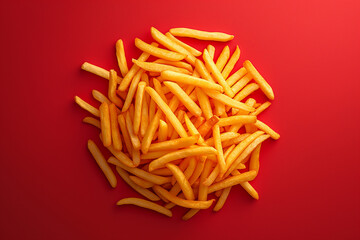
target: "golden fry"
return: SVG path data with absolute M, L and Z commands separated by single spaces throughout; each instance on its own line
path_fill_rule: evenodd
M 172 34 L 172 35 L 182 37 L 186 37 L 195 38 L 200 40 L 215 41 L 226 42 L 232 40 L 235 36 L 227 34 L 226 33 L 216 32 L 211 32 L 203 31 L 187 28 L 173 28 L 168 31 Z
M 222 76 L 223 74 L 224 79 L 228 79 L 227 78 L 233 69 L 238 60 L 239 60 L 240 56 L 240 50 L 238 46 L 237 46 L 233 54 L 226 65 L 222 71 Z
M 100 122 L 100 121 L 92 117 L 85 117 L 83 120 L 84 123 L 87 123 L 92 125 L 100 129 L 101 129 Z
M 79 106 L 85 110 L 86 110 L 95 116 L 98 117 L 100 116 L 100 114 L 99 110 L 94 107 L 83 100 L 80 97 L 76 96 L 75 97 L 75 101 Z
M 142 114 L 141 116 L 142 107 L 144 99 L 144 96 L 146 84 L 145 82 L 140 82 L 138 85 L 135 100 L 134 119 L 133 123 L 134 127 L 134 132 L 137 136 L 138 135 L 140 128 L 141 118 Z
M 215 66 L 216 64 L 217 69 L 221 72 L 225 66 L 230 56 L 230 50 L 229 46 L 225 46 L 219 56 L 217 60 Z
M 100 113 L 100 118 L 101 130 L 103 145 L 106 147 L 110 146 L 112 144 L 111 129 L 110 118 L 109 105 L 105 102 L 101 104 L 99 109 Z
M 120 134 L 119 126 L 118 122 L 117 111 L 118 110 L 115 105 L 116 104 L 111 103 L 109 106 L 110 120 L 111 130 L 112 144 L 115 150 L 120 151 L 122 150 L 122 142 Z
M 159 58 L 171 61 L 179 61 L 185 58 L 186 56 L 187 55 L 175 52 L 174 52 L 156 47 L 146 43 L 140 39 L 139 38 L 135 38 L 135 46 L 141 50 L 145 52 L 149 53 L 149 54 Z
M 152 210 L 156 211 L 169 217 L 172 217 L 172 212 L 168 209 L 160 205 L 143 199 L 137 198 L 126 198 L 119 200 L 117 203 L 117 205 L 122 205 L 129 204 L 134 205 Z

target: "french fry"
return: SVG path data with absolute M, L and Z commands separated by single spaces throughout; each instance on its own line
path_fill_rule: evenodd
M 254 123 L 257 121 L 256 116 L 240 115 L 235 115 L 237 116 L 233 116 L 224 118 L 220 118 L 218 123 L 216 123 L 220 126 L 226 126 L 239 124 L 243 124 Z
M 96 90 L 92 90 L 92 96 L 101 103 L 106 102 L 109 104 L 111 103 L 109 99 L 104 95 L 100 92 Z
M 146 84 L 145 82 L 140 82 L 138 85 L 135 100 L 135 104 L 134 117 L 134 121 L 133 126 L 134 124 L 134 129 L 133 129 L 135 134 L 138 135 L 140 128 L 141 118 L 142 114 L 141 116 L 142 107 L 144 99 L 144 96 Z
M 163 142 L 166 141 L 168 132 L 168 126 L 166 122 L 160 119 L 159 125 L 158 138 L 159 142 Z M 152 151 L 151 149 L 152 145 L 151 144 L 149 150 Z
M 100 117 L 100 113 L 99 110 L 94 107 L 80 98 L 81 97 L 75 96 L 75 101 L 80 107 L 97 117 Z
M 121 133 L 124 139 L 124 142 L 127 150 L 130 155 L 132 156 L 133 150 L 133 148 L 129 133 L 127 128 L 125 118 L 123 114 L 119 114 L 121 115 L 118 115 L 118 121 L 120 128 Z
M 221 72 L 225 66 L 230 56 L 230 51 L 229 46 L 225 46 L 219 56 L 217 60 L 215 66 L 216 64 L 217 69 Z
M 246 182 L 253 180 L 256 176 L 256 171 L 247 171 L 249 172 L 245 172 L 237 176 L 233 176 L 216 183 L 215 183 L 208 188 L 208 192 L 209 194 L 216 191 L 237 185 L 241 183 Z
M 139 139 L 137 135 L 134 132 L 134 128 L 132 124 L 132 121 L 130 115 L 130 111 L 126 112 L 125 119 L 126 126 L 128 131 L 131 143 L 132 143 L 133 149 L 138 150 L 141 148 L 141 144 Z
M 205 92 L 209 97 L 210 97 L 229 106 L 240 109 L 246 111 L 252 112 L 256 110 L 252 107 L 250 107 L 243 103 L 233 99 L 225 95 L 215 91 L 211 91 L 209 90 Z
M 225 94 L 231 97 L 231 99 L 234 95 L 234 93 L 232 90 L 226 82 L 218 68 L 216 66 L 214 62 L 211 58 L 207 50 L 205 49 L 204 48 L 203 57 L 203 58 L 208 68 L 210 73 L 212 73 L 214 77 L 217 81 L 224 89 Z
M 233 163 L 228 169 L 226 174 L 225 174 L 226 176 L 234 170 L 235 170 L 239 163 L 245 163 L 244 159 L 245 160 L 257 146 L 270 137 L 270 135 L 266 134 L 265 134 L 258 137 L 252 142 L 248 145 L 240 155 Z M 258 173 L 255 170 L 256 174 Z
M 259 86 L 260 88 L 264 93 L 270 100 L 274 100 L 274 95 L 273 91 L 271 87 L 266 81 L 259 73 L 257 70 L 249 60 L 246 60 L 243 64 L 247 71 L 253 75 L 255 81 Z
M 247 72 L 245 68 L 243 67 L 241 68 L 230 76 L 230 77 L 227 78 L 226 81 L 231 88 L 236 82 L 237 82 L 244 76 L 245 76 Z
M 146 71 L 155 72 L 162 72 L 168 70 L 175 72 L 186 74 L 190 74 L 190 72 L 189 71 L 185 69 L 172 66 L 164 64 L 160 64 L 152 62 L 144 62 L 133 59 L 131 61 L 139 67 Z
M 113 157 L 110 157 L 107 162 L 117 166 L 118 166 L 127 171 L 143 179 L 153 183 L 156 184 L 160 185 L 165 183 L 170 182 L 171 178 L 167 177 L 164 177 L 153 174 L 138 168 L 134 167 L 132 168 L 127 166 L 123 164 L 117 159 Z
M 205 118 L 201 117 L 197 117 L 195 122 L 194 123 L 194 127 L 197 128 L 201 126 L 205 121 Z
M 126 91 L 129 86 L 130 85 L 133 78 L 140 69 L 135 63 L 130 69 L 126 75 L 125 75 L 118 88 L 119 91 Z M 137 60 L 140 61 L 145 61 L 149 58 L 150 54 L 143 52 L 139 57 Z M 154 46 L 158 46 L 158 44 L 157 43 L 153 43 L 150 45 Z
M 261 147 L 261 144 L 259 144 L 253 151 L 251 154 L 249 166 L 249 170 L 254 170 L 258 173 L 260 165 L 259 160 L 260 151 Z
M 186 199 L 190 200 L 194 200 L 195 198 L 194 193 L 189 183 L 184 174 L 179 168 L 179 167 L 173 164 L 170 163 L 166 164 L 166 166 L 172 173 L 174 177 L 175 176 L 177 182 L 181 188 L 183 192 Z
M 152 119 L 146 131 L 142 141 L 141 148 L 142 153 L 145 154 L 147 153 L 151 144 L 152 140 L 159 125 L 160 115 L 161 117 L 161 112 L 159 109 Z
M 178 44 L 173 40 L 169 38 L 153 27 L 151 27 L 151 34 L 154 39 L 162 45 L 171 50 L 180 53 L 185 54 L 186 56 L 185 60 L 191 64 L 192 65 L 196 64 L 195 63 L 195 59 L 197 59 L 187 50 L 183 47 Z
M 215 82 L 211 76 L 207 69 L 201 60 L 197 59 L 196 58 L 195 65 L 195 69 L 199 74 L 201 77 L 202 78 L 211 82 L 215 83 Z
M 220 132 L 219 125 L 217 124 L 215 124 L 213 128 L 213 134 L 214 144 L 216 149 L 218 153 L 217 155 L 218 163 L 220 168 L 220 172 L 223 173 L 225 173 L 225 167 L 226 165 L 223 153 L 223 150 L 221 142 Z
M 249 136 L 251 135 L 247 133 L 243 133 L 245 134 L 239 134 L 241 135 L 237 137 L 230 140 L 228 140 L 222 143 L 222 144 L 224 148 L 227 147 L 228 147 L 234 144 L 238 144 L 239 143 L 245 139 Z
M 157 196 L 152 192 L 145 188 L 141 187 L 131 180 L 129 175 L 125 170 L 118 166 L 117 165 L 116 169 L 121 178 L 132 188 L 137 192 L 143 196 L 147 198 L 152 201 L 158 201 L 161 199 Z
M 195 157 L 185 158 L 190 160 L 187 167 L 185 171 L 184 170 L 184 175 L 186 179 L 189 179 L 194 172 L 196 168 L 197 164 Z M 179 183 L 175 183 L 172 187 L 169 192 L 174 195 L 178 195 L 181 190 Z M 157 171 L 156 169 L 155 171 Z
M 222 73 L 221 73 L 225 80 L 226 79 L 227 79 L 229 75 L 233 69 L 238 60 L 239 60 L 240 56 L 240 50 L 238 46 L 237 46 L 233 54 L 224 68 L 223 67 Z
M 141 187 L 146 188 L 150 188 L 154 186 L 154 184 L 150 182 L 140 178 L 136 176 L 129 176 L 129 177 L 133 182 Z
M 140 39 L 139 38 L 135 38 L 135 46 L 141 50 L 145 52 L 149 53 L 149 54 L 159 58 L 171 61 L 179 61 L 185 58 L 186 56 L 187 55 L 183 54 L 167 50 L 156 47 L 146 43 Z
M 218 211 L 222 208 L 224 204 L 227 199 L 232 187 L 228 187 L 224 189 L 221 194 L 214 208 L 213 207 L 213 211 L 217 212 Z
M 176 117 L 167 104 L 163 101 L 159 95 L 154 89 L 150 87 L 146 87 L 145 90 L 157 104 L 158 106 L 164 113 L 167 117 L 174 128 L 181 137 L 187 137 L 187 134 L 185 130 L 178 119 Z
M 214 59 L 215 51 L 215 47 L 213 45 L 209 44 L 206 49 L 207 49 L 211 58 Z
M 200 107 L 207 121 L 209 119 L 213 116 L 212 110 L 208 96 L 199 88 L 195 88 L 196 95 L 199 102 Z
M 151 162 L 149 166 L 149 170 L 150 172 L 154 170 L 164 166 L 168 163 L 175 160 L 179 159 L 193 156 L 206 155 L 216 155 L 217 153 L 216 149 L 211 147 L 197 147 L 195 148 L 190 148 L 174 151 L 163 156 Z
M 117 159 L 123 164 L 129 167 L 135 167 L 134 163 L 133 162 L 128 156 L 121 151 L 116 150 L 112 147 L 114 146 L 110 146 L 106 148 L 113 154 L 113 156 Z
M 165 215 L 169 217 L 172 217 L 172 212 L 164 207 L 160 205 L 143 199 L 137 198 L 125 198 L 120 200 L 115 204 L 118 205 L 124 205 L 129 204 L 134 205 L 152 210 Z
M 106 147 L 110 146 L 112 143 L 111 129 L 110 118 L 109 107 L 107 103 L 105 102 L 104 102 L 100 105 L 99 109 L 100 113 L 100 118 L 101 130 L 103 145 Z
M 140 164 L 141 159 L 140 158 L 140 150 L 138 149 L 133 148 L 132 160 L 135 167 L 138 167 Z
M 215 83 L 210 82 L 206 80 L 195 77 L 180 73 L 172 71 L 165 71 L 161 73 L 161 75 L 164 79 L 180 83 L 189 84 L 202 88 L 215 90 L 218 91 L 223 92 L 223 87 Z
M 218 124 L 219 118 L 215 115 L 210 118 L 210 119 L 205 121 L 198 129 L 198 131 L 202 137 L 206 137 L 205 136 L 212 128 L 217 122 Z
M 257 120 L 254 124 L 256 127 L 268 134 L 275 140 L 276 140 L 280 138 L 280 135 L 269 127 L 269 126 L 259 120 Z
M 197 142 L 200 145 L 204 145 L 204 140 L 202 136 L 200 134 L 198 130 L 191 121 L 187 115 L 184 115 L 185 121 L 185 123 L 191 136 L 199 136 L 199 138 Z
M 196 167 L 193 173 L 189 179 L 189 183 L 192 185 L 194 185 L 197 180 L 198 180 L 202 173 L 205 166 L 206 160 L 207 160 L 207 156 L 201 156 L 196 158 L 198 158 L 198 159 Z
M 109 106 L 110 119 L 111 133 L 112 140 L 112 144 L 115 150 L 120 151 L 122 150 L 122 141 L 121 139 L 119 127 L 117 113 L 117 109 L 115 105 L 116 104 L 111 103 Z
M 235 94 L 236 94 L 248 84 L 253 78 L 253 76 L 249 73 L 248 73 L 245 75 L 232 86 L 232 89 Z
M 151 121 L 154 117 L 156 112 L 156 104 L 154 100 L 150 98 L 149 109 L 149 114 L 148 112 L 149 116 L 149 120 Z
M 168 31 L 165 35 L 170 39 L 174 41 L 176 43 L 184 48 L 188 51 L 193 55 L 196 57 L 200 56 L 203 53 L 185 43 L 176 38 L 169 32 Z
M 100 122 L 100 121 L 92 117 L 85 117 L 83 120 L 84 123 L 87 123 L 96 127 L 100 129 L 101 129 Z
M 171 194 L 163 188 L 155 185 L 154 188 L 155 189 L 156 189 L 167 199 L 171 202 L 175 203 L 177 205 L 187 208 L 193 208 L 202 209 L 206 209 L 210 207 L 214 200 L 215 199 L 204 201 L 200 201 L 186 200 L 178 197 Z
M 89 139 L 87 145 L 90 152 L 100 168 L 103 172 L 110 184 L 114 189 L 117 185 L 117 180 L 114 173 L 113 172 L 102 154 L 99 149 L 93 141 Z
M 129 87 L 127 95 L 124 103 L 122 108 L 122 112 L 124 112 L 128 110 L 132 102 L 133 98 L 135 94 L 139 83 L 141 79 L 142 73 L 143 75 L 143 70 L 139 70 L 135 75 L 132 80 L 131 83 L 130 87 Z
M 181 148 L 185 148 L 194 145 L 198 140 L 200 135 L 197 135 L 193 136 L 175 139 L 151 144 L 149 148 L 149 152 L 159 151 L 170 150 L 176 150 Z
M 226 114 L 226 111 L 225 104 L 217 100 L 213 99 L 212 98 L 213 105 L 214 103 L 214 109 L 215 107 L 214 111 L 215 115 L 220 116 L 224 114 L 225 112 Z
M 123 77 L 127 74 L 129 70 L 128 71 L 127 61 L 126 59 L 124 47 L 122 39 L 119 39 L 116 43 L 116 55 L 118 64 L 121 74 Z
M 255 108 L 257 109 L 253 112 L 249 114 L 251 115 L 257 116 L 258 115 L 266 109 L 271 105 L 271 102 L 268 101 L 262 104 L 257 108 Z
M 223 142 L 228 141 L 235 138 L 239 137 L 241 135 L 238 133 L 230 132 L 227 132 L 220 134 L 220 141 Z M 213 137 L 208 139 L 205 142 L 206 145 L 210 146 L 214 146 L 214 139 Z
M 179 85 L 173 82 L 168 81 L 164 81 L 164 85 L 168 87 L 173 94 L 178 97 L 178 98 L 190 112 L 196 116 L 201 116 L 202 112 L 202 111 L 198 105 L 193 101 Z
M 195 38 L 201 40 L 215 41 L 226 42 L 232 40 L 235 36 L 227 34 L 226 33 L 216 32 L 211 32 L 203 31 L 187 28 L 173 28 L 168 31 L 172 34 L 172 35 L 182 37 L 186 37 Z
M 259 196 L 257 192 L 251 185 L 249 182 L 244 182 L 239 184 L 247 191 L 245 192 L 248 192 L 250 196 L 257 200 L 259 199 Z M 242 174 L 239 171 L 235 170 L 231 173 L 235 176 Z
M 81 69 L 85 70 L 85 71 L 89 72 L 106 79 L 109 79 L 109 71 L 106 70 L 102 68 L 95 65 L 91 64 L 87 62 L 84 62 L 81 67 Z M 117 79 L 118 84 L 119 83 L 123 80 L 119 77 Z
M 184 62 L 178 61 L 170 61 L 162 59 L 158 59 L 154 61 L 154 63 L 165 64 L 170 65 L 176 67 L 183 68 L 191 72 L 193 72 L 193 68 L 192 65 L 189 64 Z
M 234 98 L 234 100 L 239 101 L 243 100 L 245 98 L 258 89 L 259 89 L 259 85 L 255 83 L 251 83 L 249 84 L 242 89 Z
M 156 159 L 166 154 L 171 152 L 171 150 L 163 150 L 165 151 L 160 151 L 148 152 L 145 154 L 141 154 L 141 160 L 151 160 Z
M 164 168 L 157 169 L 151 172 L 154 174 L 162 176 L 171 176 L 172 174 L 172 173 L 168 168 L 164 167 Z

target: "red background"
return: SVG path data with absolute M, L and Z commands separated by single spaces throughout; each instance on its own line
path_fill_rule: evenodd
M 183 1 L 35 1 L 1 1 L 0 12 L 1 37 L 0 42 L 1 97 L 0 140 L 0 239 L 141 239 L 145 238 L 190 239 L 221 239 L 225 238 L 258 239 L 360 239 L 359 112 L 360 2 L 356 0 L 342 1 Z M 172 27 L 187 27 L 235 34 L 235 39 L 229 43 L 232 52 L 238 43 L 241 50 L 241 60 L 250 59 L 272 86 L 275 92 L 275 102 L 259 117 L 281 134 L 280 140 L 264 142 L 261 154 L 261 171 L 253 184 L 260 194 L 260 201 L 252 200 L 239 186 L 233 189 L 223 209 L 216 214 L 209 210 L 203 211 L 186 223 L 180 219 L 184 210 L 176 209 L 171 219 L 149 211 L 131 206 L 116 207 L 114 203 L 122 197 L 139 196 L 121 181 L 115 190 L 111 189 L 86 148 L 87 139 L 98 139 L 98 130 L 80 122 L 88 114 L 75 105 L 73 98 L 76 94 L 92 103 L 97 104 L 91 97 L 91 89 L 106 91 L 108 81 L 79 70 L 84 60 L 106 68 L 116 68 L 115 43 L 118 38 L 124 39 L 128 61 L 141 53 L 134 46 L 133 38 L 138 37 L 148 42 L 152 41 L 149 30 L 152 25 L 165 32 Z M 206 43 L 184 39 L 201 49 Z M 216 56 L 225 44 L 218 42 Z

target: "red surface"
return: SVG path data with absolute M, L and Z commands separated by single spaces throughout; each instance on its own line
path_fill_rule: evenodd
M 228 237 L 246 239 L 360 239 L 359 112 L 360 8 L 359 1 L 166 1 L 104 1 L 1 1 L 0 12 L 1 83 L 0 192 L 0 239 L 131 239 L 157 238 L 176 239 L 223 239 Z M 164 32 L 173 27 L 187 27 L 231 33 L 237 37 L 230 43 L 231 51 L 238 43 L 242 51 L 241 60 L 250 59 L 272 86 L 275 92 L 275 100 L 270 108 L 259 117 L 281 133 L 281 140 L 264 142 L 261 154 L 261 171 L 254 184 L 260 195 L 260 201 L 253 200 L 240 188 L 234 188 L 224 208 L 216 215 L 209 210 L 200 213 L 190 221 L 184 222 L 180 219 L 184 210 L 175 210 L 171 219 L 149 211 L 130 206 L 116 207 L 115 202 L 120 198 L 138 195 L 122 182 L 113 191 L 85 147 L 87 139 L 97 139 L 99 131 L 80 122 L 88 114 L 75 105 L 73 98 L 75 94 L 97 105 L 91 97 L 91 89 L 106 91 L 107 81 L 80 70 L 80 65 L 86 61 L 108 68 L 116 68 L 114 45 L 118 38 L 124 39 L 128 60 L 139 55 L 140 51 L 134 48 L 133 38 L 138 37 L 151 42 L 149 30 L 152 25 Z M 197 41 L 184 40 L 200 48 L 206 45 Z M 216 47 L 226 46 L 220 42 Z

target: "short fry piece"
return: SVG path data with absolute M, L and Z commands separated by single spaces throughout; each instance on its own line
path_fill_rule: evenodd
M 116 43 L 116 55 L 118 63 L 119 68 L 122 76 L 125 77 L 128 72 L 127 60 L 126 59 L 124 47 L 122 39 L 119 39 Z
M 75 101 L 79 106 L 85 110 L 86 110 L 95 116 L 98 117 L 100 116 L 100 114 L 99 110 L 94 107 L 83 100 L 80 97 L 76 96 L 75 97 Z
M 235 36 L 219 32 L 211 32 L 203 31 L 187 28 L 173 28 L 168 31 L 172 34 L 172 35 L 182 37 L 186 37 L 195 38 L 201 40 L 215 41 L 226 42 L 232 40 Z
M 212 128 L 217 122 L 218 124 L 219 118 L 215 115 L 213 116 L 204 123 L 198 128 L 198 132 L 202 135 L 201 136 L 205 137 L 206 135 Z
M 83 120 L 84 123 L 87 123 L 92 125 L 100 129 L 101 129 L 100 122 L 100 121 L 92 117 L 85 117 Z
M 115 175 L 106 161 L 104 157 L 97 146 L 96 145 L 92 140 L 88 140 L 88 148 L 94 158 L 106 177 L 112 187 L 115 188 L 117 185 L 117 180 L 115 176 Z
M 166 141 L 168 132 L 168 126 L 166 122 L 160 119 L 159 126 L 158 136 L 158 140 L 160 143 Z M 152 151 L 151 148 L 152 147 L 151 144 L 149 150 Z
M 219 211 L 223 206 L 224 205 L 231 190 L 231 187 L 228 187 L 224 189 L 221 194 L 214 208 L 213 207 L 213 211 Z
M 91 64 L 87 62 L 84 62 L 81 67 L 82 69 L 86 71 L 94 74 L 106 79 L 109 79 L 109 71 L 106 70 L 102 68 L 95 65 Z M 122 78 L 118 77 L 117 80 L 118 83 L 120 83 Z
M 92 90 L 92 96 L 101 103 L 103 102 L 107 102 L 109 105 L 111 102 L 107 97 L 97 90 Z
M 254 170 L 258 173 L 260 165 L 259 160 L 260 151 L 261 147 L 261 144 L 259 144 L 253 151 L 251 154 L 249 166 L 249 170 Z
M 249 114 L 251 115 L 257 116 L 258 115 L 266 109 L 271 105 L 271 102 L 268 101 L 262 104 L 257 108 L 255 108 L 257 109 L 253 112 Z
M 246 60 L 243 64 L 247 71 L 253 75 L 255 82 L 257 82 L 259 84 L 260 88 L 264 93 L 270 100 L 274 100 L 274 95 L 273 91 L 271 87 L 260 74 L 257 70 L 249 60 Z

